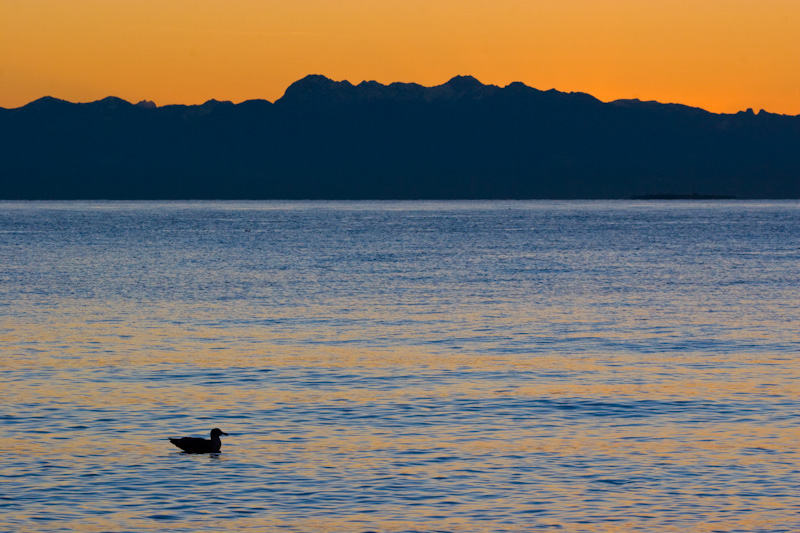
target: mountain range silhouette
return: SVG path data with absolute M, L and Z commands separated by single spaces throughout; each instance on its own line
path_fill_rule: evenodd
M 485 85 L 470 76 L 457 76 L 441 86 L 427 87 L 412 83 L 338 82 L 312 74 L 292 84 L 278 101 L 252 100 L 236 104 L 212 100 L 196 106 L 172 105 L 158 107 L 148 100 L 134 104 L 112 97 L 83 105 L 46 97 L 19 108 L 0 110 L 0 199 L 493 199 L 710 198 L 800 198 L 800 117 L 748 111 L 734 114 L 717 114 L 682 105 L 625 100 L 604 103 L 587 94 L 541 91 L 516 82 L 504 87 Z

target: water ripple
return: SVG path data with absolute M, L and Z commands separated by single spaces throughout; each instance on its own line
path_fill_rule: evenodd
M 52 531 L 521 532 L 792 532 L 800 530 L 800 448 L 798 444 L 800 317 L 800 219 L 796 202 L 758 202 L 646 204 L 619 202 L 373 203 L 3 203 L 0 212 L 0 297 L 13 305 L 0 307 L 0 438 L 0 531 Z M 170 444 L 168 436 L 207 435 L 212 426 L 229 432 L 220 454 L 186 455 Z

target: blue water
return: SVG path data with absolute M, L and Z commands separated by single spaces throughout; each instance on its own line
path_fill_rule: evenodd
M 0 531 L 331 531 L 779 532 L 800 530 L 800 202 L 619 202 L 133 202 L 0 202 L 0 522 Z M 170 436 L 206 436 L 213 426 L 227 432 L 220 455 L 185 455 L 166 440 Z

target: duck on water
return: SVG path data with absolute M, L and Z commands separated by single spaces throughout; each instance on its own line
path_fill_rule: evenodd
M 174 438 L 169 438 L 170 442 L 187 453 L 219 453 L 221 448 L 221 442 L 220 435 L 229 436 L 218 428 L 213 428 L 210 433 L 210 440 L 201 438 L 190 437 Z

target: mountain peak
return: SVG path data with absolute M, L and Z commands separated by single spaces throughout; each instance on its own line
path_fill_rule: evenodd
M 286 89 L 286 93 L 295 92 L 303 92 L 325 90 L 334 90 L 339 87 L 352 87 L 352 84 L 348 80 L 340 81 L 335 81 L 323 75 L 309 75 L 293 83 Z
M 485 85 L 472 76 L 464 76 L 460 75 L 452 78 L 446 83 L 435 88 L 438 97 L 462 99 L 463 98 L 478 100 L 488 96 L 494 95 L 500 88 L 494 85 Z
M 286 90 L 284 96 L 278 101 L 284 104 L 292 104 L 309 105 L 331 103 L 340 103 L 349 99 L 349 89 L 354 88 L 350 82 L 345 80 L 338 82 L 321 75 L 309 75 L 291 84 Z
M 214 108 L 220 106 L 230 106 L 234 105 L 232 102 L 227 100 L 221 101 L 214 99 L 210 99 L 202 104 L 201 107 L 206 108 Z
M 455 88 L 468 89 L 474 89 L 486 86 L 474 77 L 470 75 L 457 75 L 450 79 L 445 85 Z
M 76 105 L 68 101 L 48 96 L 44 96 L 25 105 L 20 109 L 40 109 L 44 110 L 67 107 L 68 106 L 72 106 Z
M 134 106 L 127 101 L 117 97 L 109 96 L 99 100 L 80 105 L 108 110 L 115 110 L 119 108 L 126 108 Z

